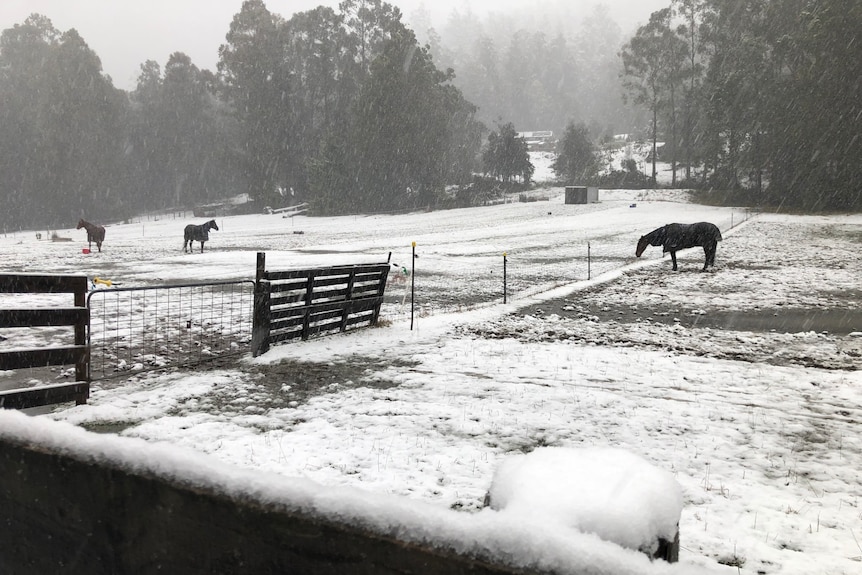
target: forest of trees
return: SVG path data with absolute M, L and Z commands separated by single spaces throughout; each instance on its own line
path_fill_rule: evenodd
M 862 57 L 862 4 L 856 0 L 668 0 L 667 8 L 658 11 L 628 39 L 599 6 L 577 25 L 578 3 L 550 3 L 541 15 L 531 18 L 527 11 L 508 17 L 498 14 L 483 20 L 468 10 L 454 14 L 438 32 L 421 12 L 413 20 L 438 61 L 456 69 L 455 85 L 479 108 L 478 118 L 487 124 L 502 119 L 524 131 L 549 129 L 562 136 L 557 153 L 577 155 L 585 128 L 594 146 L 608 142 L 611 135 L 625 133 L 663 146 L 651 153 L 651 160 L 672 163 L 672 185 L 731 192 L 732 201 L 809 210 L 857 210 L 862 208 Z M 592 172 L 590 164 L 571 157 L 556 158 L 560 175 L 581 180 Z M 640 182 L 644 180 L 622 165 L 616 181 Z M 606 174 L 594 174 L 596 184 L 609 184 Z M 647 175 L 655 185 L 655 164 Z
M 734 192 L 733 197 L 754 204 L 810 210 L 857 210 L 862 207 L 862 4 L 858 0 L 673 0 L 667 9 L 657 11 L 621 49 L 626 94 L 650 111 L 648 138 L 666 143 L 660 153 L 652 156 L 672 163 L 674 185 L 678 185 L 677 168 L 683 169 L 681 184 Z
M 584 140 L 597 144 L 622 131 L 665 145 L 652 156 L 673 165 L 675 184 L 735 192 L 735 200 L 805 209 L 858 210 L 862 205 L 862 86 L 862 5 L 856 0 L 673 0 L 627 39 L 600 8 L 570 27 L 551 27 L 496 15 L 483 21 L 472 13 L 454 12 L 439 32 L 418 13 L 409 28 L 398 9 L 380 0 L 343 0 L 337 10 L 321 7 L 285 18 L 269 11 L 264 0 L 246 0 L 226 31 L 216 71 L 200 69 L 184 54 L 176 51 L 165 64 L 143 62 L 136 87 L 128 92 L 114 87 L 96 55 L 75 30 L 57 31 L 48 17 L 36 14 L 0 34 L 0 195 L 4 200 L 0 229 L 70 225 L 83 216 L 99 221 L 122 220 L 144 211 L 190 207 L 247 192 L 261 208 L 309 201 L 316 213 L 387 212 L 439 205 L 448 186 L 469 186 L 480 173 L 499 181 L 528 180 L 533 169 L 511 156 L 513 131 L 552 130 L 564 136 L 557 151 L 578 156 L 557 158 L 562 175 L 594 174 L 593 165 L 583 158 Z M 564 15 L 551 15 L 540 22 L 559 21 Z
M 198 69 L 184 53 L 173 53 L 163 68 L 155 61 L 143 62 L 136 88 L 129 93 L 116 89 L 102 72 L 99 59 L 75 30 L 60 33 L 46 16 L 34 15 L 0 35 L 0 187 L 7 208 L 0 212 L 0 228 L 67 225 L 84 216 L 97 221 L 126 218 L 146 210 L 186 208 L 247 192 L 260 208 L 310 201 L 316 213 L 381 212 L 433 206 L 447 184 L 469 183 L 474 173 L 481 170 L 481 147 L 486 128 L 474 118 L 476 110 L 451 83 L 452 71 L 440 71 L 401 19 L 399 10 L 380 0 L 343 0 L 338 11 L 324 7 L 295 14 L 289 21 L 269 11 L 262 0 L 246 0 L 230 25 L 215 72 Z

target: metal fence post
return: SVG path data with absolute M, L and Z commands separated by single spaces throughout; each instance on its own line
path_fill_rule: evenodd
M 503 254 L 503 303 L 506 304 L 507 302 L 507 254 L 505 251 Z
M 411 276 L 411 311 L 410 330 L 413 331 L 414 319 L 414 305 L 415 297 L 414 299 L 415 289 L 415 271 L 416 249 L 416 243 L 415 240 L 412 244 L 412 253 Z

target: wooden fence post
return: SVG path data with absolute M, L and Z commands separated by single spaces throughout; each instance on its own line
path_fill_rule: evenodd
M 83 346 L 87 348 L 75 365 L 76 381 L 85 381 L 90 384 L 90 350 L 87 335 L 89 327 L 90 318 L 89 309 L 86 301 L 87 287 L 85 282 L 84 286 L 77 287 L 74 293 L 74 306 L 77 308 L 82 308 L 86 309 L 86 320 L 77 322 L 74 326 L 74 344 L 77 346 Z M 89 385 L 88 385 L 85 392 L 76 394 L 75 399 L 76 405 L 85 405 L 89 396 Z
M 310 318 L 312 309 L 312 303 L 314 299 L 315 270 L 309 270 L 306 286 L 306 292 L 304 297 L 305 305 L 301 331 L 301 339 L 305 342 L 309 337 Z
M 262 282 L 265 278 L 265 252 L 257 252 L 256 269 L 256 282 Z
M 388 279 L 388 274 L 390 269 L 388 266 L 382 270 L 379 280 L 377 295 L 379 299 L 373 310 L 370 325 L 377 325 L 383 300 Z M 390 256 L 391 258 L 391 251 Z
M 270 302 L 270 283 L 265 280 L 256 284 L 254 295 L 253 309 L 252 344 L 252 353 L 254 357 L 259 355 L 268 351 L 270 346 L 270 325 L 271 321 Z
M 270 310 L 271 284 L 265 278 L 265 253 L 259 251 L 257 255 L 256 277 L 253 306 L 252 343 L 252 354 L 254 358 L 269 350 L 270 342 L 271 308 Z
M 348 321 L 351 310 L 351 304 L 349 303 L 352 298 L 356 273 L 355 269 L 352 269 L 348 277 L 348 281 L 345 294 L 345 299 L 348 301 L 342 309 L 342 313 L 340 329 L 341 332 L 346 331 Z

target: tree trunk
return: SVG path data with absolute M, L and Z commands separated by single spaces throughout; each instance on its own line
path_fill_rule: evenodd
M 657 155 L 657 147 L 656 143 L 657 137 L 657 103 L 654 103 L 653 107 L 652 130 L 652 175 L 653 189 L 657 188 L 657 171 L 656 167 Z

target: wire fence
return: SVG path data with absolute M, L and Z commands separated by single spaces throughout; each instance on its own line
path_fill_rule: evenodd
M 169 367 L 187 367 L 229 356 L 248 352 L 251 340 L 254 287 L 252 280 L 143 287 L 96 289 L 88 294 L 87 304 L 90 309 L 89 343 L 90 347 L 90 379 L 102 379 Z
M 89 343 L 91 348 L 90 379 L 103 379 L 161 368 L 193 366 L 220 358 L 249 352 L 252 337 L 254 280 L 159 286 L 95 289 L 88 294 L 87 304 L 90 309 Z M 401 265 L 390 272 L 380 318 L 391 321 L 404 320 L 414 314 L 418 317 L 469 310 L 488 305 L 527 298 L 557 287 L 591 279 L 635 261 L 635 232 L 627 234 L 615 231 L 603 236 L 588 237 L 575 231 L 562 237 L 558 232 L 543 233 L 538 229 L 532 241 L 520 241 L 516 252 L 496 252 L 477 250 L 469 253 L 449 254 L 434 251 L 433 246 L 426 246 L 415 266 Z M 750 218 L 749 211 L 736 211 L 726 217 L 712 220 L 724 232 Z M 693 256 L 683 256 L 682 265 Z M 654 249 L 651 257 L 660 257 Z
M 556 232 L 545 237 L 538 230 L 534 241 L 510 252 L 460 254 L 423 254 L 416 260 L 414 269 L 404 266 L 408 273 L 415 273 L 415 278 L 395 270 L 391 273 L 381 314 L 384 319 L 401 320 L 409 316 L 411 291 L 413 287 L 414 313 L 419 317 L 468 310 L 488 305 L 527 298 L 554 288 L 592 279 L 636 261 L 635 249 L 638 236 L 610 232 L 606 235 L 589 237 L 573 232 L 564 238 Z M 735 210 L 723 218 L 713 218 L 713 222 L 724 233 L 752 217 L 750 210 Z M 702 265 L 703 252 L 692 249 L 690 255 L 679 255 L 683 266 L 688 259 L 699 257 L 698 265 Z M 659 248 L 653 248 L 645 257 L 663 257 Z

